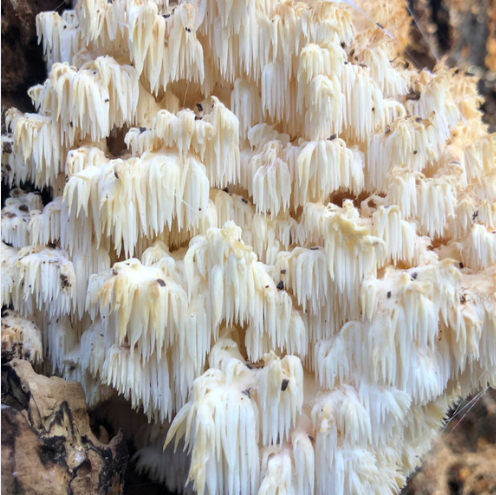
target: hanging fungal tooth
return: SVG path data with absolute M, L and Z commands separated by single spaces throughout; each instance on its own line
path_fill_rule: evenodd
M 438 135 L 435 131 L 435 123 L 427 119 L 419 123 L 415 122 L 414 118 L 396 119 L 391 126 L 386 127 L 385 132 L 375 134 L 370 141 L 367 152 L 365 178 L 365 187 L 371 190 L 377 190 L 385 193 L 387 183 L 386 178 L 392 170 L 392 165 L 403 165 L 409 168 L 414 172 L 421 172 L 430 161 L 434 162 L 439 156 L 440 150 L 446 139 L 447 135 Z M 417 153 L 413 153 L 416 149 Z
M 32 234 L 31 235 L 30 220 L 32 215 L 39 210 L 43 208 L 40 195 L 35 193 L 26 193 L 20 189 L 14 189 L 11 193 L 11 197 L 6 200 L 1 216 L 2 222 L 2 241 L 3 241 L 17 248 L 25 247 L 31 244 Z
M 496 262 L 496 235 L 491 231 L 481 225 L 475 224 L 462 242 L 462 254 L 465 264 L 477 270 L 482 270 L 494 265 Z
M 31 241 L 33 245 L 47 245 L 52 242 L 56 242 L 60 240 L 61 217 L 62 197 L 58 196 L 45 206 L 42 210 L 34 211 L 30 214 L 29 227 L 31 234 Z
M 225 359 L 223 369 L 212 368 L 194 382 L 193 389 L 194 405 L 186 406 L 175 418 L 168 433 L 166 443 L 171 442 L 174 435 L 184 436 L 186 445 L 191 445 L 194 437 L 190 473 L 195 472 L 194 481 L 195 488 L 198 493 L 210 492 L 218 483 L 226 487 L 226 493 L 234 493 L 234 486 L 242 487 L 239 493 L 248 494 L 258 489 L 260 473 L 258 441 L 259 433 L 258 413 L 256 404 L 241 392 L 249 384 L 254 382 L 253 371 L 249 370 L 233 356 Z M 216 464 L 217 460 L 211 457 L 207 449 L 202 446 L 201 439 L 212 441 L 220 458 L 224 460 L 216 471 L 216 477 L 212 478 L 208 473 Z M 229 411 L 229 422 L 222 420 Z M 191 424 L 193 428 L 185 428 L 184 422 Z
M 410 262 L 413 260 L 414 252 L 415 226 L 401 219 L 401 213 L 399 207 L 395 206 L 388 208 L 382 206 L 377 209 L 373 215 L 373 234 L 384 241 L 388 258 L 396 262 L 401 259 Z
M 168 361 L 165 354 L 152 354 L 149 359 L 142 362 L 142 357 L 137 353 L 133 353 L 128 346 L 121 346 L 113 345 L 107 352 L 101 374 L 103 382 L 111 386 L 126 398 L 130 400 L 132 405 L 136 409 L 142 407 L 144 412 L 149 418 L 153 418 L 159 421 L 164 421 L 171 416 L 172 402 L 170 399 L 169 370 Z
M 36 27 L 38 43 L 43 42 L 43 49 L 44 53 L 47 58 L 47 67 L 48 71 L 56 62 L 64 62 L 71 63 L 73 57 L 82 47 L 81 32 L 78 28 L 78 23 L 74 10 L 66 10 L 60 15 L 56 12 L 42 12 L 36 16 Z
M 70 249 L 74 249 L 78 233 L 87 231 L 87 235 L 95 237 L 97 241 L 108 234 L 113 234 L 117 254 L 123 249 L 127 255 L 132 255 L 139 237 L 163 234 L 164 229 L 173 227 L 173 221 L 177 221 L 178 229 L 192 227 L 200 220 L 199 208 L 206 209 L 208 198 L 208 183 L 203 165 L 193 156 L 187 156 L 185 167 L 180 168 L 181 160 L 175 152 L 166 153 L 150 153 L 141 158 L 131 158 L 127 160 L 114 160 L 96 167 L 89 167 L 80 173 L 71 177 L 64 191 L 64 209 L 68 214 L 70 234 L 61 241 Z M 129 187 L 129 181 L 140 184 L 139 188 L 134 189 Z M 167 198 L 167 208 L 160 207 L 160 202 Z M 96 204 L 100 205 L 98 216 L 96 214 Z M 121 220 L 116 223 L 114 215 Z
M 20 311 L 24 315 L 29 315 L 28 306 L 40 310 L 47 310 L 50 317 L 55 317 L 71 313 L 75 309 L 76 295 L 76 281 L 73 263 L 70 260 L 67 252 L 58 248 L 49 248 L 42 246 L 29 246 L 19 250 L 15 264 L 14 283 L 16 287 L 14 294 L 14 306 L 19 308 L 27 304 L 27 308 Z
M 43 346 L 41 332 L 39 328 L 30 320 L 22 317 L 19 313 L 11 310 L 7 310 L 2 314 L 1 333 L 1 345 L 2 355 L 5 353 L 17 358 L 30 360 L 33 364 L 40 364 L 43 359 Z
M 301 205 L 311 202 L 320 202 L 334 192 L 340 189 L 347 189 L 358 195 L 363 187 L 363 155 L 357 148 L 349 149 L 341 138 L 332 140 L 310 142 L 303 145 L 297 159 L 299 190 L 299 201 Z
M 116 263 L 112 269 L 91 278 L 88 289 L 87 307 L 91 315 L 96 315 L 98 311 L 105 320 L 104 327 L 110 341 L 121 347 L 127 341 L 131 358 L 136 351 L 145 361 L 151 356 L 156 354 L 159 359 L 176 341 L 185 321 L 187 309 L 186 293 L 182 287 L 168 278 L 164 268 L 159 266 L 145 266 L 135 259 L 128 262 Z

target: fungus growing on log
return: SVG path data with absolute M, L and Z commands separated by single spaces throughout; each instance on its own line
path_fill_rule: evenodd
M 150 0 L 79 0 L 74 11 L 42 13 L 37 19 L 38 34 L 47 55 L 49 78 L 29 91 L 38 113 L 23 114 L 12 108 L 7 115 L 9 133 L 2 137 L 2 179 L 14 188 L 2 211 L 2 304 L 14 307 L 1 320 L 10 327 L 1 345 L 22 344 L 36 363 L 43 355 L 53 373 L 81 382 L 90 406 L 120 394 L 150 422 L 134 432 L 139 448 L 136 458 L 140 470 L 174 488 L 205 495 L 265 495 L 283 493 L 314 495 L 395 494 L 428 449 L 449 406 L 460 397 L 496 382 L 496 140 L 482 122 L 475 80 L 439 65 L 434 72 L 416 69 L 406 58 L 408 16 L 404 0 L 385 2 L 319 0 L 311 3 L 195 0 L 172 4 Z M 51 189 L 53 200 L 43 207 L 38 195 L 21 190 L 27 181 Z

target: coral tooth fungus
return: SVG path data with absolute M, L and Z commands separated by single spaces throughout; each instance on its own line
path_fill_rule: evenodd
M 37 113 L 7 112 L 8 133 L 2 136 L 2 179 L 13 189 L 2 210 L 2 304 L 14 307 L 2 316 L 2 347 L 17 354 L 82 385 L 90 406 L 121 395 L 149 420 L 134 429 L 137 467 L 174 489 L 206 495 L 381 495 L 397 493 L 430 445 L 447 409 L 459 397 L 496 382 L 496 141 L 482 122 L 475 80 L 440 65 L 431 73 L 406 63 L 408 17 L 405 0 L 385 1 L 191 0 L 172 5 L 166 0 L 78 0 L 74 10 L 39 14 L 36 27 L 48 61 L 49 79 L 29 91 Z M 44 206 L 37 194 L 22 190 L 25 182 L 50 189 L 53 200 Z

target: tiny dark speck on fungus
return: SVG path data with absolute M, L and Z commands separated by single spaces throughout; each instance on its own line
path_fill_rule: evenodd
M 62 288 L 67 287 L 71 285 L 68 280 L 68 276 L 64 274 L 61 274 L 60 276 L 61 284 Z
M 157 282 L 161 287 L 165 287 L 166 285 L 165 281 L 159 278 L 158 280 L 157 278 Z
M 419 100 L 421 96 L 420 92 L 412 90 L 412 91 L 406 96 L 407 100 L 411 100 L 415 101 Z
M 289 384 L 289 380 L 287 379 L 283 379 L 281 385 L 281 391 L 283 391 L 284 392 L 287 388 Z
M 277 284 L 276 288 L 277 286 L 277 289 L 281 290 L 284 289 L 284 285 L 283 281 L 281 281 Z

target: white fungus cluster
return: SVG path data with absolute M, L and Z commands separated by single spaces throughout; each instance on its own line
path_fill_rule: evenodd
M 120 394 L 147 417 L 150 424 L 134 430 L 137 468 L 174 488 L 205 495 L 381 495 L 397 493 L 430 444 L 447 409 L 459 397 L 496 382 L 496 140 L 482 123 L 475 81 L 440 64 L 433 73 L 413 67 L 406 54 L 408 19 L 404 1 L 262 0 L 78 0 L 73 11 L 40 13 L 36 25 L 47 59 L 49 79 L 28 92 L 38 113 L 23 114 L 12 108 L 7 115 L 8 133 L 2 137 L 2 180 L 14 188 L 2 211 L 2 305 L 12 306 L 2 319 L 2 350 L 17 347 L 34 363 L 44 358 L 56 374 L 81 382 L 90 406 Z M 22 190 L 26 182 L 50 189 L 53 200 L 44 206 L 39 195 Z

